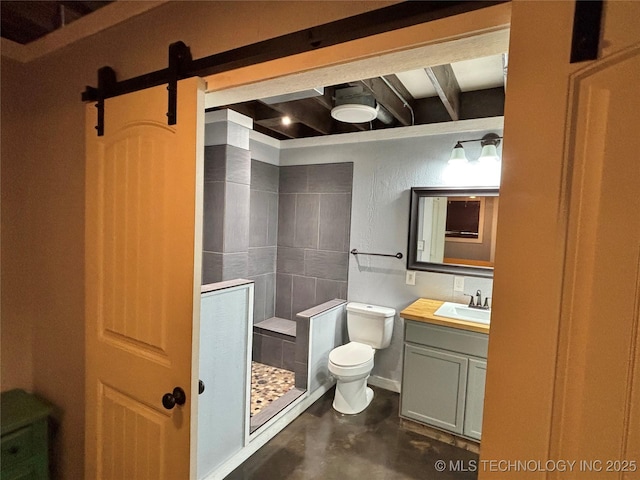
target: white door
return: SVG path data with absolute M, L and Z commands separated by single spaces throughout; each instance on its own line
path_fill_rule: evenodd
M 561 323 L 561 343 L 563 350 L 559 352 L 558 389 L 555 408 L 558 418 L 555 451 L 562 458 L 601 459 L 603 470 L 580 474 L 578 478 L 592 478 L 608 471 L 618 473 L 619 478 L 639 478 L 640 472 L 640 252 L 640 166 L 632 154 L 640 118 L 640 44 L 594 66 L 576 77 L 574 113 L 575 126 L 570 135 L 570 148 L 575 151 L 571 179 L 572 186 L 569 217 L 569 230 Z
M 197 77 L 179 82 L 177 124 L 169 127 L 166 120 L 167 90 L 165 85 L 105 100 L 105 135 L 99 138 L 95 132 L 96 110 L 92 104 L 86 107 L 86 421 L 85 466 L 87 479 L 194 479 L 195 463 L 190 459 L 196 447 L 192 445 L 192 400 L 197 393 L 197 372 L 197 352 L 191 348 L 198 343 L 200 285 L 204 109 L 204 82 Z M 170 409 L 163 407 L 163 394 L 173 392 L 176 387 L 183 389 L 187 401 Z
M 494 286 L 494 304 L 490 338 L 481 458 L 479 478 L 639 478 L 640 462 L 640 174 L 636 143 L 640 114 L 640 2 L 605 2 L 598 60 L 569 64 L 574 2 L 513 2 L 509 74 L 504 136 L 503 165 Z M 576 461 L 560 466 L 546 461 Z

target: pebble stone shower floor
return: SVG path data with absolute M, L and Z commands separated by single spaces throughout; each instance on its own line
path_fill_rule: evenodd
M 294 372 L 274 367 L 256 362 L 252 362 L 251 416 L 255 415 L 272 402 L 283 395 L 294 387 Z

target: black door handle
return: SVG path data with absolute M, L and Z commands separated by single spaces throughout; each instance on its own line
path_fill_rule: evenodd
M 201 380 L 199 380 L 199 394 L 202 394 L 205 390 L 205 385 L 203 381 Z
M 169 410 L 173 408 L 176 404 L 179 405 L 184 405 L 186 401 L 186 395 L 184 391 L 181 387 L 175 387 L 172 393 L 167 393 L 163 395 L 162 400 L 163 407 Z

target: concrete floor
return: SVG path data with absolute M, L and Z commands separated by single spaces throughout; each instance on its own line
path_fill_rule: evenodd
M 399 425 L 399 394 L 374 388 L 375 396 L 370 406 L 362 413 L 354 416 L 342 415 L 332 409 L 334 390 L 331 390 L 273 439 L 229 475 L 228 480 L 316 480 L 351 479 L 382 480 L 426 479 L 441 480 L 447 479 L 466 480 L 477 479 L 477 474 L 471 471 L 478 458 L 476 454 L 401 429 Z M 442 467 L 438 460 L 445 461 L 443 472 L 437 469 Z

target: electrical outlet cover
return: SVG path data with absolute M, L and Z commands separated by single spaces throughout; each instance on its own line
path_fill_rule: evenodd
M 406 284 L 409 285 L 415 285 L 416 275 L 416 271 L 407 270 L 406 275 Z
M 463 292 L 464 290 L 464 277 L 460 276 L 454 276 L 454 288 L 453 288 L 455 292 Z

